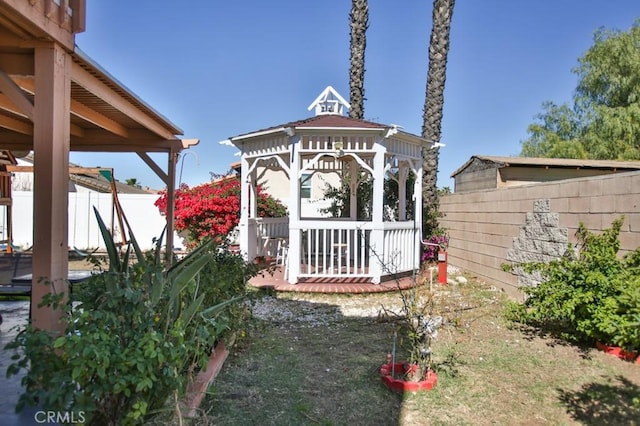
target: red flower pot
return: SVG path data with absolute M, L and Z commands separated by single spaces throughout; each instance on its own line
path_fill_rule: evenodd
M 380 369 L 380 374 L 383 381 L 388 388 L 397 392 L 415 392 L 429 390 L 433 389 L 437 382 L 437 374 L 431 370 L 426 373 L 426 377 L 420 381 L 407 381 L 393 376 L 391 372 L 399 373 L 404 376 L 412 368 L 414 373 L 417 369 L 417 365 L 410 366 L 409 364 L 401 363 L 389 363 L 387 364 L 383 364 Z
M 596 342 L 596 347 L 600 350 L 606 353 L 627 361 L 635 361 L 636 364 L 640 364 L 640 357 L 638 357 L 637 351 L 630 352 L 623 349 L 617 346 L 611 346 L 604 344 L 600 342 Z

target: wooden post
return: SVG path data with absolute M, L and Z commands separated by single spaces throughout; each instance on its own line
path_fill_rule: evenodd
M 70 75 L 71 59 L 61 46 L 54 44 L 42 47 L 36 47 L 35 52 L 34 149 L 34 219 L 33 274 L 31 305 L 32 323 L 34 327 L 50 331 L 55 335 L 64 332 L 65 324 L 61 321 L 63 314 L 62 310 L 39 306 L 44 295 L 52 291 L 68 295 L 68 284 L 66 280 L 68 273 L 68 178 L 70 135 Z M 51 284 L 47 285 L 40 278 L 43 278 Z
M 178 153 L 172 149 L 169 153 L 168 158 L 168 175 L 169 177 L 167 181 L 167 210 L 166 219 L 167 223 L 166 236 L 166 245 L 165 254 L 167 262 L 171 265 L 173 258 L 174 239 L 175 217 L 175 195 L 176 187 L 175 185 L 176 167 L 178 159 Z

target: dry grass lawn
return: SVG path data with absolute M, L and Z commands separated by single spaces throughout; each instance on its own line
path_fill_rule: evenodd
M 384 388 L 377 372 L 392 346 L 394 325 L 377 317 L 382 306 L 398 309 L 400 299 L 397 293 L 358 296 L 285 294 L 264 297 L 256 305 L 257 327 L 248 337 L 239 341 L 213 385 L 195 424 L 238 425 L 542 425 L 602 424 L 631 425 L 640 424 L 640 406 L 632 400 L 640 398 L 640 364 L 625 362 L 590 347 L 579 347 L 511 325 L 501 316 L 506 298 L 500 292 L 472 278 L 468 284 L 435 288 L 436 310 L 446 319 L 433 348 L 439 381 L 434 391 L 399 396 Z

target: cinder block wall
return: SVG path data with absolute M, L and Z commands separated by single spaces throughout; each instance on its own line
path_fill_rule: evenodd
M 461 268 L 503 289 L 513 297 L 523 297 L 518 287 L 526 284 L 515 275 L 502 270 L 500 266 L 513 260 L 545 260 L 557 254 L 558 244 L 575 243 L 575 232 L 582 221 L 592 232 L 609 228 L 613 220 L 624 214 L 625 218 L 620 237 L 621 255 L 640 246 L 640 171 L 610 175 L 575 179 L 515 187 L 441 196 L 440 209 L 444 216 L 441 220 L 441 226 L 447 228 L 450 238 L 448 257 L 450 264 Z

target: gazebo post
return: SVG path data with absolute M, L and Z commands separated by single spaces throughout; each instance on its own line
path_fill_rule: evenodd
M 255 221 L 251 226 L 249 225 L 250 211 L 250 188 L 253 184 L 251 181 L 249 174 L 249 163 L 246 157 L 244 155 L 241 159 L 241 208 L 239 225 L 240 247 L 240 251 L 247 261 L 252 261 L 256 255 L 256 242 L 257 244 L 256 228 Z M 253 239 L 249 238 L 253 235 Z M 253 244 L 249 243 L 253 240 Z
M 418 161 L 417 175 L 414 184 L 414 192 L 413 196 L 415 201 L 413 206 L 414 222 L 417 229 L 414 230 L 415 239 L 414 243 L 417 255 L 414 259 L 414 269 L 420 269 L 421 250 L 422 228 L 422 174 L 423 176 L 422 162 Z
M 355 160 L 351 159 L 349 163 L 350 181 L 350 219 L 354 221 L 358 220 L 357 213 L 357 197 L 358 175 L 358 165 Z
M 372 277 L 372 282 L 376 284 L 380 283 L 382 273 L 385 267 L 387 268 L 391 265 L 384 265 L 384 263 L 389 256 L 384 251 L 384 225 L 383 220 L 384 198 L 384 180 L 385 158 L 384 148 L 381 144 L 377 144 L 375 148 L 375 155 L 373 161 L 374 178 L 373 182 L 372 217 L 372 228 L 370 240 L 371 249 L 375 255 L 370 259 L 369 266 Z
M 300 156 L 299 152 L 300 140 L 299 136 L 295 135 L 290 137 L 289 145 L 290 147 L 290 171 L 289 180 L 290 188 L 289 219 L 289 250 L 288 254 L 289 258 L 287 267 L 289 268 L 288 275 L 288 282 L 291 284 L 297 284 L 300 272 L 301 256 L 301 242 L 300 222 L 301 218 L 300 183 Z
M 399 203 L 398 220 L 402 221 L 406 220 L 407 214 L 406 204 L 407 202 L 406 186 L 408 175 L 410 171 L 408 167 L 402 163 L 400 163 L 398 175 L 398 185 Z

